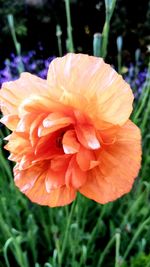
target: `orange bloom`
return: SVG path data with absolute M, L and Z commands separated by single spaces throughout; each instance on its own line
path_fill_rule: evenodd
M 14 174 L 15 183 L 18 188 L 34 202 L 52 207 L 57 206 L 62 206 L 70 203 L 75 199 L 77 190 L 85 196 L 103 204 L 117 199 L 131 190 L 134 180 L 138 173 L 140 167 L 141 155 L 141 137 L 140 132 L 137 126 L 129 120 L 132 109 L 133 95 L 129 86 L 115 70 L 109 65 L 104 63 L 103 59 L 81 54 L 71 54 L 71 53 L 61 58 L 56 58 L 50 65 L 47 80 L 42 79 L 28 73 L 23 73 L 18 80 L 4 83 L 0 92 L 1 108 L 4 116 L 1 120 L 13 133 L 7 137 L 8 142 L 5 148 L 10 151 L 10 155 L 9 159 L 15 161 Z

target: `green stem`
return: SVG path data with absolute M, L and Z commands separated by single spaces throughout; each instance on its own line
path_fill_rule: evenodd
M 100 256 L 97 266 L 100 267 L 101 267 L 105 257 L 109 251 L 109 250 L 115 241 L 115 234 L 110 240 L 105 248 L 103 252 Z
M 89 251 L 90 247 L 93 242 L 93 239 L 96 234 L 97 234 L 98 230 L 101 225 L 102 219 L 105 213 L 106 209 L 106 205 L 104 205 L 100 211 L 100 216 L 99 216 L 96 224 L 92 230 L 91 233 L 91 238 L 88 240 L 87 245 L 87 251 Z
M 121 52 L 118 52 L 117 58 L 118 64 L 118 73 L 121 74 L 122 60 L 122 56 Z
M 93 37 L 93 55 L 97 57 L 100 57 L 101 45 L 101 33 L 95 33 Z
M 2 154 L 2 150 L 0 148 L 0 159 L 1 165 L 4 169 L 4 170 L 8 176 L 11 184 L 12 181 L 12 175 L 10 167 L 8 162 L 4 157 Z
M 120 233 L 116 233 L 115 238 L 116 236 L 116 248 L 115 261 L 115 267 L 119 267 L 119 257 L 120 243 Z
M 17 55 L 19 58 L 18 70 L 19 74 L 24 71 L 24 67 L 21 56 L 21 46 L 19 42 L 18 43 L 15 30 L 14 19 L 14 18 L 12 14 L 11 14 L 7 15 L 7 17 L 8 23 L 12 37 L 15 47 Z
M 112 0 L 112 1 L 105 0 L 105 11 L 106 9 L 105 14 L 106 14 L 105 21 L 102 33 L 102 38 L 101 55 L 104 59 L 105 58 L 107 54 L 108 40 L 110 28 L 110 21 L 112 17 L 116 3 L 116 0 Z
M 73 214 L 74 209 L 76 204 L 76 201 L 74 201 L 71 207 L 70 213 L 68 218 L 65 232 L 64 236 L 64 240 L 63 241 L 61 253 L 59 261 L 60 262 L 60 266 L 62 265 L 62 261 L 64 256 L 65 251 L 67 242 L 68 240 L 69 230 Z
M 10 237 L 6 242 L 3 248 L 4 254 L 5 264 L 6 262 L 7 267 L 10 267 L 8 256 L 7 254 L 8 248 L 13 241 L 13 237 Z
M 146 125 L 150 116 L 150 97 L 149 97 L 147 106 L 145 112 L 144 111 L 144 115 L 141 125 L 141 129 L 143 133 L 146 127 Z
M 109 25 L 109 19 L 106 18 L 106 19 L 103 30 L 102 35 L 102 42 L 101 51 L 101 55 L 104 59 L 106 57 L 107 53 L 108 39 L 110 26 Z
M 68 39 L 67 48 L 68 52 L 74 52 L 74 47 L 73 43 L 72 30 L 71 20 L 70 7 L 70 0 L 65 0 L 66 15 L 67 19 L 67 33 Z
M 122 50 L 123 40 L 122 36 L 118 36 L 116 41 L 117 45 L 118 55 L 117 54 L 118 67 L 118 71 L 121 75 L 122 63 Z
M 139 208 L 140 204 L 140 202 L 141 204 L 145 195 L 145 191 L 143 192 L 142 192 L 136 200 L 137 201 L 133 201 L 132 205 L 129 207 L 127 213 L 123 216 L 123 220 L 120 225 L 120 228 L 123 229 L 128 221 L 129 220 L 129 216 L 133 214 L 134 214 L 134 212 L 136 213 Z
M 140 226 L 133 237 L 126 250 L 123 258 L 125 260 L 127 257 L 129 253 L 132 248 L 138 237 L 144 229 L 146 225 L 150 222 L 150 217 L 149 217 L 141 224 L 140 225 Z
M 62 57 L 62 46 L 61 37 L 62 33 L 60 25 L 56 25 L 56 34 L 57 38 L 58 48 L 59 56 Z

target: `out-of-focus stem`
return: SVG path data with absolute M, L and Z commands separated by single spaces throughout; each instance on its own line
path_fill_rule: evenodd
M 142 222 L 137 230 L 134 235 L 132 239 L 131 240 L 131 241 L 127 247 L 127 250 L 126 248 L 125 253 L 123 259 L 125 260 L 127 257 L 129 253 L 132 248 L 138 237 L 144 229 L 145 227 L 149 225 L 150 221 L 150 217 L 149 217 L 144 221 Z
M 117 56 L 118 66 L 118 72 L 121 73 L 122 63 L 122 45 L 123 41 L 122 40 L 122 36 L 118 36 L 117 39 L 117 48 L 118 52 Z
M 105 12 L 106 16 L 105 17 L 105 21 L 102 33 L 102 38 L 101 55 L 104 59 L 105 58 L 107 54 L 108 40 L 110 28 L 110 21 L 113 14 L 116 2 L 116 0 L 105 0 L 105 6 L 106 10 Z
M 99 57 L 100 57 L 101 43 L 101 33 L 95 33 L 93 37 L 93 55 Z
M 67 242 L 68 240 L 69 230 L 71 223 L 71 221 L 73 216 L 74 208 L 75 210 L 76 201 L 74 201 L 71 207 L 71 208 L 67 222 L 66 229 L 65 231 L 64 238 L 62 246 L 61 253 L 59 261 L 60 267 L 61 267 L 65 251 Z
M 105 248 L 100 256 L 98 263 L 97 267 L 98 266 L 101 267 L 105 257 L 107 254 L 112 245 L 114 244 L 115 240 L 115 235 L 113 236 L 112 237 L 109 241 Z
M 12 14 L 8 14 L 10 15 L 7 15 L 8 23 L 12 37 L 15 47 L 17 56 L 19 57 L 18 72 L 20 73 L 24 71 L 24 67 L 21 57 L 21 46 L 19 42 L 18 43 L 17 38 L 16 36 L 14 22 L 14 18 Z
M 72 30 L 71 18 L 70 9 L 70 0 L 65 0 L 66 15 L 67 19 L 67 48 L 68 52 L 74 52 L 74 47 L 73 43 Z
M 58 50 L 60 58 L 62 55 L 62 46 L 61 37 L 62 33 L 60 25 L 56 25 L 56 33 L 58 45 Z
M 119 261 L 119 257 L 120 243 L 120 233 L 116 233 L 116 250 L 115 263 L 115 267 L 119 267 L 120 266 Z

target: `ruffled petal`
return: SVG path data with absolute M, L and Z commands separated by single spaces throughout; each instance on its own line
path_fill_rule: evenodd
M 81 170 L 78 164 L 77 164 L 75 156 L 72 156 L 72 158 L 69 163 L 65 176 L 65 182 L 67 187 L 72 187 L 76 189 L 78 189 L 86 182 L 87 176 L 86 172 Z
M 75 131 L 73 130 L 68 130 L 64 135 L 62 141 L 63 149 L 65 154 L 73 154 L 78 152 L 80 148 L 80 145 L 76 137 Z
M 38 142 L 39 139 L 38 134 L 38 130 L 43 121 L 43 120 L 45 117 L 45 113 L 42 113 L 37 115 L 36 113 L 36 117 L 32 122 L 30 126 L 29 134 L 29 138 L 32 146 L 36 146 Z
M 38 132 L 38 136 L 40 137 L 56 131 L 60 129 L 68 126 L 74 122 L 73 119 L 74 118 L 64 116 L 64 114 L 60 113 L 52 113 L 50 114 L 44 119 L 43 124 L 39 127 Z
M 19 117 L 16 115 L 6 115 L 0 119 L 0 122 L 7 126 L 10 130 L 14 131 L 16 128 L 19 121 Z
M 4 115 L 14 114 L 18 114 L 18 108 L 22 102 L 23 101 L 27 98 L 32 95 L 37 95 L 48 96 L 48 88 L 47 81 L 40 78 L 34 75 L 27 73 L 22 73 L 19 79 L 15 81 L 3 83 L 2 88 L 0 91 L 1 108 Z
M 27 115 L 22 116 L 17 125 L 16 130 L 18 132 L 25 132 L 29 133 L 30 131 L 30 127 L 33 121 L 36 119 L 37 115 L 38 114 L 33 113 L 35 114 L 32 114 L 32 117 L 30 113 L 25 114 Z
M 63 171 L 63 172 L 67 169 L 69 162 L 71 158 L 71 156 L 69 155 L 63 155 L 65 154 L 52 158 L 54 159 L 51 159 L 51 169 L 56 172 L 57 171 Z
M 117 140 L 113 145 L 107 146 L 107 145 L 101 149 L 100 148 L 99 157 L 100 165 L 87 173 L 88 177 L 87 181 L 79 190 L 83 195 L 96 201 L 103 204 L 116 199 L 127 193 L 131 190 L 134 180 L 136 177 L 140 168 L 141 158 L 141 137 L 140 132 L 138 127 L 129 120 L 119 131 L 116 136 Z
M 32 166 L 32 161 L 34 157 L 34 151 L 31 146 L 29 140 L 28 136 L 24 133 L 13 132 L 12 134 L 8 136 L 7 140 L 9 141 L 5 146 L 4 148 L 8 150 L 11 153 L 8 159 L 14 161 L 18 162 L 18 169 L 23 169 L 28 168 L 31 164 Z
M 76 191 L 72 188 L 68 188 L 65 186 L 52 190 L 49 191 L 51 192 L 47 192 L 45 184 L 45 179 L 47 174 L 48 164 L 49 163 L 44 163 L 33 166 L 27 170 L 19 171 L 16 166 L 14 170 L 15 182 L 16 186 L 32 201 L 41 205 L 46 205 L 51 207 L 62 206 L 69 204 L 75 199 L 76 195 Z
M 5 145 L 5 149 L 9 150 L 10 152 L 15 154 L 22 155 L 26 153 L 30 150 L 31 146 L 30 148 L 30 143 L 27 136 L 25 134 L 21 134 L 16 132 L 14 132 L 10 135 L 9 136 L 9 142 Z
M 87 125 L 82 125 L 78 124 L 80 125 L 75 126 L 75 130 L 77 135 L 77 137 L 80 143 L 84 146 L 89 149 L 93 149 L 94 150 L 100 148 L 100 143 L 97 137 L 96 138 L 95 128 L 94 130 L 93 126 Z
M 28 113 L 33 113 L 40 114 L 41 112 L 46 114 L 47 115 L 52 112 L 56 112 L 63 111 L 64 109 L 64 105 L 55 101 L 51 98 L 48 95 L 47 97 L 43 96 L 35 95 L 28 96 L 30 97 L 24 99 L 20 104 L 19 109 L 18 107 L 18 112 L 20 116 L 26 115 Z
M 81 146 L 79 151 L 76 156 L 76 160 L 81 170 L 86 171 L 87 171 L 97 166 L 98 164 L 99 166 L 99 161 L 97 160 L 96 159 L 94 151 L 84 148 L 86 147 Z
M 132 111 L 133 94 L 128 84 L 123 80 L 121 76 L 117 74 L 115 70 L 108 64 L 104 63 L 103 59 L 81 54 L 76 54 L 70 53 L 65 56 L 61 58 L 54 59 L 50 65 L 48 73 L 48 77 L 49 91 L 52 96 L 60 102 L 79 109 L 80 111 L 84 112 L 92 119 L 94 123 L 98 128 L 102 127 L 102 121 L 112 124 L 117 125 L 122 125 L 126 122 L 130 115 Z M 107 125 L 105 123 L 105 128 Z
M 40 138 L 37 143 L 34 149 L 34 151 L 35 155 L 34 160 L 39 161 L 52 158 L 59 155 L 63 154 L 63 149 L 59 146 L 58 141 L 60 137 L 60 133 L 59 132 L 55 132 L 53 133 L 48 135 Z
M 65 185 L 65 172 L 59 171 L 53 171 L 50 167 L 49 170 L 47 172 L 45 179 L 45 183 L 46 191 L 49 193 L 53 190 L 61 187 Z

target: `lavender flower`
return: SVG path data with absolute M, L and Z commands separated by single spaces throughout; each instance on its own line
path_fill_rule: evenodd
M 45 60 L 46 59 L 37 59 L 36 56 L 36 52 L 34 51 L 29 51 L 27 54 L 23 55 L 22 56 L 22 63 L 23 61 L 25 71 L 35 74 L 44 79 L 45 79 L 47 75 L 48 67 L 50 63 L 54 58 L 55 57 L 51 57 Z M 19 76 L 18 67 L 17 69 L 18 63 L 19 61 L 20 63 L 20 58 L 14 54 L 13 53 L 10 55 L 10 59 L 6 59 L 4 62 L 4 68 L 0 70 L 0 88 L 2 84 L 2 83 L 8 81 L 17 79 Z
M 146 68 L 145 68 L 142 70 L 137 69 L 137 67 L 132 64 L 131 63 L 128 69 L 128 71 L 124 76 L 125 80 L 129 83 L 133 91 L 135 98 L 136 99 L 138 99 L 142 92 L 142 89 L 146 79 L 148 69 Z

